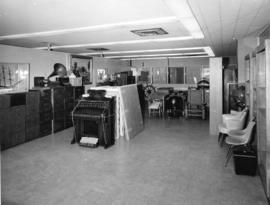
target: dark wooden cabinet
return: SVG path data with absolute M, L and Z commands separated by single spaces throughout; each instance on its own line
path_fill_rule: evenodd
M 84 92 L 84 87 L 76 87 L 69 86 L 65 87 L 43 88 L 36 90 L 31 90 L 25 93 L 0 94 L 0 120 L 1 150 L 3 150 L 28 141 L 51 134 L 53 132 L 57 132 L 72 126 L 71 113 L 78 99 Z
M 56 87 L 51 89 L 52 90 L 53 120 L 53 133 L 58 132 L 63 130 L 72 126 L 71 113 L 75 105 L 77 100 L 84 92 L 84 87 L 76 87 L 68 86 L 62 87 L 64 86 L 60 87 Z
M 3 102 L 3 103 L 0 109 L 0 123 L 1 143 L 1 150 L 23 143 L 25 140 L 25 131 L 26 109 L 26 102 L 25 98 L 26 93 L 13 93 L 15 94 L 0 95 L 1 102 Z
M 39 127 L 40 117 L 39 113 L 40 101 L 40 92 L 38 91 L 31 91 L 26 94 L 26 109 L 25 136 L 25 141 L 29 141 L 35 139 L 39 137 L 39 132 L 40 128 Z

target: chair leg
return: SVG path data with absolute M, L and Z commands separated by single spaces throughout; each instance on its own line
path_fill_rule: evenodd
M 220 147 L 223 147 L 225 140 L 227 135 L 223 133 L 222 132 L 222 137 L 220 143 Z
M 224 166 L 225 167 L 227 167 L 227 165 L 231 158 L 233 153 L 233 146 L 230 145 L 226 158 L 226 160 Z
M 218 138 L 218 142 L 220 145 L 221 136 L 222 138 L 222 133 L 219 133 Z

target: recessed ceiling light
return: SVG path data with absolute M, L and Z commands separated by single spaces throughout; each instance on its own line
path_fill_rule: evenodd
M 137 35 L 142 37 L 151 36 L 165 35 L 169 33 L 168 32 L 161 28 L 152 28 L 148 29 L 143 29 L 135 30 L 131 30 L 131 32 Z

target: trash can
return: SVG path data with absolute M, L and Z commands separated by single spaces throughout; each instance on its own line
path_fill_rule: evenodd
M 234 163 L 235 173 L 238 175 L 248 175 L 252 176 L 256 175 L 257 165 L 257 158 L 256 151 L 253 151 L 255 150 L 244 147 L 236 149 L 233 151 Z

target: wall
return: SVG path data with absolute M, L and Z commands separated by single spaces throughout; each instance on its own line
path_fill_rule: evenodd
M 218 126 L 222 121 L 222 106 L 223 108 L 222 99 L 222 60 L 221 56 L 216 58 L 210 58 L 210 117 L 209 130 L 211 135 L 217 135 L 218 133 Z
M 65 53 L 56 52 L 50 51 L 45 51 L 33 49 L 18 47 L 2 45 L 0 45 L 0 62 L 15 63 L 29 63 L 30 65 L 30 88 L 32 88 L 34 84 L 33 79 L 34 76 L 42 76 L 46 77 L 53 71 L 53 67 L 55 63 L 61 63 L 69 67 L 69 54 Z
M 11 63 L 30 63 L 30 88 L 32 88 L 34 84 L 33 78 L 36 76 L 41 76 L 46 77 L 53 71 L 53 67 L 55 63 L 61 63 L 65 65 L 69 70 L 70 66 L 70 54 L 68 53 L 50 51 L 46 51 L 34 49 L 20 47 L 1 45 L 0 43 L 0 62 Z M 97 57 L 93 57 L 93 64 L 94 80 L 93 84 L 95 85 L 96 81 L 96 70 L 99 68 L 103 68 L 107 69 L 109 74 L 114 74 L 112 73 L 130 70 L 129 61 L 122 61 L 118 60 L 108 59 Z
M 238 70 L 238 82 L 245 82 L 246 71 L 245 64 L 245 56 L 253 52 L 256 47 L 257 47 L 258 43 L 258 38 L 255 36 L 251 36 L 241 39 L 238 40 L 237 48 L 237 52 Z
M 194 69 L 200 69 L 203 67 L 201 66 L 208 67 L 209 65 L 209 58 L 181 58 L 177 59 L 167 59 L 147 60 L 136 60 L 132 61 L 132 67 L 139 68 L 144 68 L 142 67 L 149 68 L 158 67 L 162 68 L 167 69 L 167 67 L 186 67 Z M 180 89 L 186 89 L 190 86 L 195 86 L 192 84 L 154 84 L 154 86 L 159 87 L 175 87 L 173 88 L 177 90 Z

